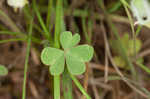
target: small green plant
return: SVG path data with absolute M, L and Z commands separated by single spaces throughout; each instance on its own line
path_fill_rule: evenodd
M 121 37 L 121 41 L 124 46 L 124 47 L 129 58 L 132 58 L 136 52 L 137 53 L 139 53 L 139 52 L 141 48 L 142 44 L 141 40 L 140 40 L 137 38 L 136 37 L 135 44 L 136 44 L 135 48 L 135 52 L 134 52 L 133 48 L 134 50 L 134 45 L 133 44 L 134 42 L 135 41 L 129 38 L 129 34 L 125 33 L 127 34 L 125 34 Z M 113 57 L 114 61 L 115 61 L 116 65 L 122 68 L 128 68 L 127 65 L 127 64 L 122 57 L 123 56 L 120 56 L 121 53 L 118 47 L 119 47 L 119 45 L 117 41 L 118 40 L 110 40 L 110 44 L 113 50 L 113 52 L 117 54 L 117 55 Z M 140 58 L 138 59 L 136 60 L 141 63 L 143 59 L 142 58 Z
M 4 76 L 8 74 L 8 71 L 6 67 L 2 65 L 0 65 L 0 76 Z
M 44 48 L 41 54 L 41 59 L 43 63 L 44 64 L 50 66 L 49 69 L 50 73 L 54 76 L 54 99 L 60 99 L 60 76 L 64 71 L 64 69 L 68 69 L 66 70 L 70 73 L 68 73 L 74 82 L 80 90 L 87 98 L 87 99 L 91 99 L 89 95 L 86 93 L 84 89 L 79 82 L 73 75 L 79 75 L 85 72 L 86 68 L 85 63 L 86 62 L 90 61 L 92 59 L 94 50 L 93 49 L 92 47 L 86 44 L 84 45 L 76 45 L 79 43 L 80 39 L 80 35 L 78 34 L 72 35 L 72 33 L 68 31 L 64 31 L 60 36 L 60 42 L 63 49 L 63 50 L 55 48 L 49 47 Z M 68 67 L 65 67 L 66 66 Z
M 50 67 L 49 69 L 51 74 L 54 75 L 60 75 L 64 70 L 65 63 L 66 61 L 66 65 L 69 72 L 70 73 L 73 75 L 79 75 L 85 72 L 86 67 L 85 66 L 85 62 L 86 62 L 90 61 L 93 56 L 93 48 L 91 46 L 84 44 L 86 45 L 81 45 L 75 46 L 79 43 L 80 39 L 80 35 L 78 34 L 74 34 L 76 35 L 72 36 L 72 33 L 68 31 L 64 32 L 60 35 L 60 42 L 64 50 L 61 50 L 56 48 L 48 47 L 44 48 L 41 54 L 41 58 L 42 62 L 46 65 L 49 65 Z

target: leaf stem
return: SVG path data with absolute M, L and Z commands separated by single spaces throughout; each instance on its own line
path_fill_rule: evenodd
M 49 1 L 48 5 L 48 9 L 46 21 L 46 25 L 49 31 L 50 31 L 50 27 L 53 26 L 49 23 L 51 23 L 51 17 L 52 13 L 53 9 L 52 11 L 53 7 L 53 0 L 49 0 L 48 3 Z
M 60 47 L 59 41 L 59 37 L 61 30 L 61 24 L 62 10 L 62 0 L 57 0 L 56 9 L 56 15 L 55 24 L 55 28 L 54 41 L 54 46 L 58 48 Z
M 60 99 L 60 75 L 55 75 L 54 78 L 54 99 Z
M 61 31 L 61 22 L 62 8 L 61 10 L 62 6 L 62 0 L 57 0 L 56 7 L 56 13 L 55 26 L 54 41 L 54 47 L 56 48 L 60 48 L 59 40 L 59 36 Z M 54 75 L 54 99 L 60 99 L 60 75 Z
M 73 99 L 72 92 L 72 80 L 70 76 L 69 77 L 69 73 L 67 69 L 68 68 L 65 68 L 63 74 L 62 75 L 62 79 L 63 85 L 62 83 L 63 87 L 64 99 Z
M 24 74 L 23 86 L 22 95 L 22 99 L 25 99 L 26 97 L 26 87 L 27 73 L 28 67 L 29 57 L 31 45 L 32 31 L 33 23 L 33 19 L 32 17 L 31 22 L 29 28 L 29 32 L 27 44 L 27 49 L 25 61 Z

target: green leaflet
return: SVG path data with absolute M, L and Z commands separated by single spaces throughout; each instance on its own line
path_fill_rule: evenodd
M 79 45 L 79 46 L 71 48 L 67 53 L 66 56 L 66 61 L 68 69 L 72 74 L 76 75 L 83 74 L 81 73 L 85 72 L 85 62 L 86 62 L 90 61 L 93 56 L 93 48 L 91 46 L 87 45 Z
M 64 52 L 58 49 L 49 47 L 45 47 L 47 48 L 44 48 L 41 54 L 41 60 L 43 63 L 43 64 L 47 65 L 51 65 L 50 70 L 51 74 L 54 75 L 58 75 L 62 73 L 64 68 Z
M 87 45 L 80 45 L 76 47 L 70 49 L 67 54 L 70 54 L 76 58 L 82 60 L 80 61 L 86 62 L 90 61 L 93 56 L 93 48 L 91 46 Z
M 62 56 L 57 59 L 55 64 L 52 65 L 49 69 L 50 69 L 50 73 L 53 75 L 60 75 L 64 70 L 64 66 L 65 62 L 64 57 L 64 53 Z
M 70 54 L 69 56 L 69 53 L 66 57 L 66 62 L 68 70 L 72 75 L 79 75 L 83 73 L 84 73 L 86 68 L 85 67 L 85 63 L 76 57 Z
M 8 71 L 6 67 L 2 65 L 0 65 L 0 76 L 4 76 L 8 74 Z
M 72 47 L 78 44 L 80 40 L 80 35 L 78 34 L 74 34 L 76 35 L 72 36 L 72 33 L 68 31 L 66 31 L 62 33 L 60 37 L 60 41 L 63 48 L 63 49 L 67 49 Z

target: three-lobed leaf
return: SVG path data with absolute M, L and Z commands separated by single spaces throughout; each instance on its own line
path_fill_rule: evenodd
M 90 61 L 92 59 L 94 50 L 93 49 L 91 46 L 87 45 L 83 45 L 75 46 L 76 45 L 79 43 L 80 39 L 79 33 L 72 36 L 72 33 L 68 31 L 61 33 L 60 40 L 61 44 L 64 50 L 65 51 L 63 51 L 59 49 L 48 47 L 44 48 L 41 54 L 41 58 L 42 62 L 46 65 L 50 65 L 50 66 L 49 70 L 52 75 L 60 75 L 64 70 L 64 65 L 66 60 L 66 62 L 67 68 L 70 73 L 74 75 L 79 75 L 85 72 L 86 68 L 85 63 L 86 62 Z

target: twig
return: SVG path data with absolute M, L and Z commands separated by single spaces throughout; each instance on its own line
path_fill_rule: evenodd
M 109 82 L 108 81 L 108 72 L 109 74 L 108 69 L 108 57 L 107 53 L 106 42 L 105 43 L 105 74 L 104 75 L 105 79 L 105 83 Z M 102 22 L 101 23 L 101 27 L 103 34 L 106 33 L 106 31 Z M 104 36 L 105 35 L 103 35 L 103 36 Z
M 93 62 L 89 63 L 89 67 L 95 69 L 97 69 L 101 71 L 105 71 L 105 66 L 101 64 L 91 63 Z M 109 73 L 116 73 L 116 71 L 112 68 L 108 66 L 109 67 L 108 70 Z
M 87 62 L 86 64 L 86 71 L 84 77 L 84 81 L 83 85 L 86 92 L 87 92 L 88 88 L 88 84 L 89 74 L 89 67 Z M 84 97 L 83 95 L 83 99 L 86 99 L 85 95 Z
M 150 49 L 146 50 L 138 54 L 136 58 L 143 57 L 144 57 L 150 54 Z

